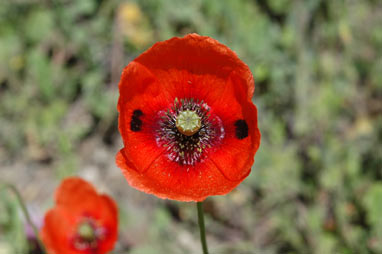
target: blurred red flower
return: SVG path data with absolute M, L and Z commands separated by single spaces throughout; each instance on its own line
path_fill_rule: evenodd
M 94 188 L 87 182 L 79 178 L 73 177 L 64 180 L 56 191 L 56 206 L 45 214 L 44 225 L 40 233 L 41 238 L 46 248 L 48 254 L 102 254 L 112 250 L 117 238 L 118 218 L 117 207 L 114 201 L 106 195 L 98 194 Z
M 247 65 L 242 62 L 233 51 L 212 38 L 191 34 L 181 38 L 175 38 L 157 43 L 129 64 L 123 71 L 119 85 L 120 96 L 118 101 L 119 119 L 119 128 L 125 147 L 117 154 L 116 161 L 130 185 L 142 191 L 159 197 L 185 201 L 201 201 L 211 195 L 220 195 L 228 193 L 247 177 L 254 161 L 254 156 L 260 144 L 260 134 L 257 124 L 257 109 L 251 100 L 254 90 L 253 77 Z

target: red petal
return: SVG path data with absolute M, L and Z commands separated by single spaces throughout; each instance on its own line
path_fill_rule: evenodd
M 80 178 L 76 177 L 71 177 L 64 179 L 58 188 L 57 188 L 56 192 L 56 196 L 55 196 L 57 204 L 61 204 L 65 206 L 75 206 L 82 203 L 85 196 L 86 197 L 97 195 L 96 191 L 92 185 Z
M 208 156 L 228 179 L 236 181 L 243 179 L 250 173 L 251 167 L 254 161 L 254 156 L 260 144 L 260 133 L 257 124 L 257 110 L 251 101 L 248 101 L 243 94 L 245 92 L 236 89 L 242 81 L 237 73 L 233 72 L 227 82 L 227 88 L 226 93 L 222 96 L 220 100 L 216 101 L 213 106 L 215 113 L 221 117 L 225 131 L 225 135 L 221 145 L 215 148 Z M 240 119 L 245 120 L 248 126 L 248 137 L 241 139 L 237 139 L 235 132 L 235 122 Z
M 245 80 L 243 89 L 247 90 L 248 98 L 251 98 L 254 92 L 253 77 L 247 65 L 243 63 L 231 49 L 215 40 L 209 37 L 203 36 L 196 34 L 189 34 L 182 38 L 177 37 L 161 42 L 156 43 L 148 50 L 134 60 L 149 68 L 155 76 L 159 79 L 161 83 L 166 82 L 160 74 L 161 70 L 172 70 L 170 69 L 184 70 L 197 75 L 203 75 L 207 74 L 216 76 L 222 79 L 226 79 L 230 74 L 234 70 L 240 74 L 243 80 Z
M 181 167 L 178 163 L 170 161 L 164 156 L 159 157 L 146 172 L 142 174 L 136 171 L 131 169 L 127 160 L 120 151 L 116 158 L 117 165 L 121 168 L 127 180 L 131 186 L 146 193 L 155 195 L 161 198 L 166 198 L 181 201 L 203 201 L 207 196 L 214 195 L 223 195 L 229 192 L 238 185 L 242 181 L 231 181 L 224 177 L 214 164 L 208 159 L 194 166 L 189 166 L 188 172 L 186 167 Z
M 99 216 L 98 223 L 103 226 L 107 230 L 107 234 L 105 239 L 101 243 L 99 249 L 99 253 L 106 253 L 114 248 L 114 246 L 117 240 L 118 232 L 118 215 L 117 206 L 112 199 L 105 195 L 101 195 L 99 198 L 99 212 L 100 210 Z
M 126 147 L 124 152 L 131 160 L 133 164 L 133 168 L 140 171 L 146 170 L 151 163 L 162 151 L 157 146 L 154 138 L 153 138 L 155 130 L 152 127 L 152 121 L 156 116 L 157 112 L 168 105 L 167 99 L 160 86 L 147 68 L 136 62 L 132 62 L 124 69 L 121 80 L 119 85 L 120 95 L 118 106 L 120 112 L 119 121 L 119 129 Z M 130 126 L 132 119 L 135 110 L 141 110 L 143 115 L 138 118 L 142 121 L 142 129 L 139 131 L 132 131 Z
M 40 235 L 48 254 L 59 254 L 63 253 L 74 254 L 78 253 L 71 248 L 70 236 L 73 235 L 76 229 L 75 218 L 69 213 L 64 209 L 55 208 L 51 210 L 45 215 L 44 224 L 41 230 Z

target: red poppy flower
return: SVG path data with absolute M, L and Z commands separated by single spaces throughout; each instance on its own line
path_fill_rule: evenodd
M 123 71 L 119 85 L 120 96 L 118 101 L 119 119 L 119 128 L 125 147 L 117 154 L 116 161 L 130 185 L 142 191 L 159 197 L 185 201 L 203 201 L 207 196 L 226 194 L 238 185 L 250 172 L 260 141 L 260 133 L 257 126 L 257 109 L 251 100 L 254 90 L 253 77 L 247 65 L 242 62 L 233 51 L 211 38 L 193 34 L 180 38 L 175 38 L 157 43 L 129 64 Z
M 118 219 L 116 203 L 106 195 L 98 194 L 94 188 L 87 182 L 79 178 L 72 177 L 63 181 L 56 191 L 56 203 L 55 207 L 47 212 L 44 221 L 44 225 L 40 232 L 41 238 L 46 248 L 48 254 L 102 254 L 112 250 L 117 238 Z

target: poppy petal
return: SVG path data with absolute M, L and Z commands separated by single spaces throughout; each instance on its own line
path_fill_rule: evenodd
M 156 43 L 148 50 L 134 60 L 142 64 L 152 71 L 161 82 L 166 80 L 161 78 L 160 70 L 167 70 L 171 69 L 186 70 L 191 73 L 199 75 L 207 74 L 216 76 L 226 80 L 230 73 L 234 70 L 241 74 L 242 78 L 246 81 L 243 88 L 247 91 L 248 98 L 252 97 L 254 91 L 253 82 L 253 77 L 247 65 L 243 63 L 233 51 L 226 46 L 211 38 L 206 36 L 201 36 L 197 34 L 190 34 L 183 37 L 175 37 L 169 40 Z
M 207 196 L 214 195 L 223 195 L 229 192 L 238 185 L 242 181 L 231 181 L 226 178 L 209 159 L 195 167 L 185 168 L 174 162 L 170 161 L 165 157 L 158 157 L 149 169 L 143 174 L 131 169 L 128 162 L 122 153 L 118 153 L 116 159 L 116 163 L 122 170 L 129 184 L 137 189 L 150 194 L 154 194 L 161 198 L 167 198 L 182 201 L 203 201 Z
M 124 69 L 119 86 L 121 96 L 118 103 L 118 108 L 120 113 L 119 120 L 119 129 L 125 144 L 124 152 L 131 160 L 136 170 L 144 171 L 151 163 L 162 151 L 157 146 L 154 139 L 152 138 L 153 134 L 152 121 L 155 118 L 158 111 L 165 107 L 163 104 L 167 101 L 158 84 L 155 77 L 151 74 L 149 70 L 139 63 L 132 62 Z
M 80 178 L 76 177 L 71 177 L 64 179 L 59 187 L 56 191 L 55 199 L 57 204 L 59 204 L 71 206 L 75 206 L 82 203 L 84 197 L 96 195 L 96 190 L 87 182 Z
M 75 218 L 69 213 L 64 209 L 57 208 L 49 211 L 46 213 L 44 221 L 44 225 L 40 233 L 40 236 L 47 250 L 48 254 L 59 254 L 63 253 L 74 254 L 79 253 L 72 249 L 70 240 L 68 236 L 74 234 L 76 229 L 75 224 Z
M 99 198 L 99 207 L 102 207 L 98 222 L 99 224 L 103 226 L 106 230 L 107 237 L 103 241 L 99 249 L 100 253 L 105 253 L 113 248 L 118 236 L 117 234 L 118 230 L 118 213 L 116 203 L 110 198 L 106 195 L 100 195 Z
M 145 84 L 148 86 L 155 86 L 160 89 L 162 98 L 158 98 L 163 101 L 160 107 L 166 108 L 174 102 L 175 98 L 181 99 L 182 98 L 187 98 L 202 99 L 206 102 L 212 102 L 220 98 L 221 95 L 225 92 L 226 86 L 226 80 L 211 74 L 199 74 L 191 73 L 185 70 L 173 69 L 166 70 L 155 70 L 153 73 L 157 76 L 158 83 Z M 154 98 L 148 94 L 144 94 L 144 99 L 153 100 Z M 156 96 L 155 99 L 158 99 Z
M 257 151 L 260 141 L 260 133 L 257 124 L 257 110 L 253 103 L 247 101 L 243 95 L 243 91 L 239 91 L 235 88 L 239 86 L 236 84 L 242 82 L 239 76 L 236 72 L 232 72 L 227 82 L 227 88 L 226 92 L 213 106 L 216 113 L 221 117 L 224 124 L 225 136 L 220 146 L 215 148 L 214 151 L 209 154 L 209 157 L 227 178 L 234 181 L 240 180 L 248 175 L 254 160 L 253 154 Z M 245 126 L 236 126 L 241 123 Z M 235 100 L 231 100 L 234 94 Z M 240 135 L 240 131 L 246 132 Z M 224 103 L 230 100 L 230 103 Z

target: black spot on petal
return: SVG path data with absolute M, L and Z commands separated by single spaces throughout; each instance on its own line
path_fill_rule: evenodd
M 142 127 L 142 120 L 140 118 L 143 114 L 143 112 L 139 109 L 135 109 L 137 110 L 134 110 L 132 115 L 130 123 L 130 127 L 131 131 L 136 132 L 140 131 Z
M 243 139 L 247 137 L 248 135 L 248 126 L 245 120 L 239 119 L 241 120 L 237 120 L 234 125 L 235 125 L 236 129 L 235 130 L 235 134 L 238 139 Z

